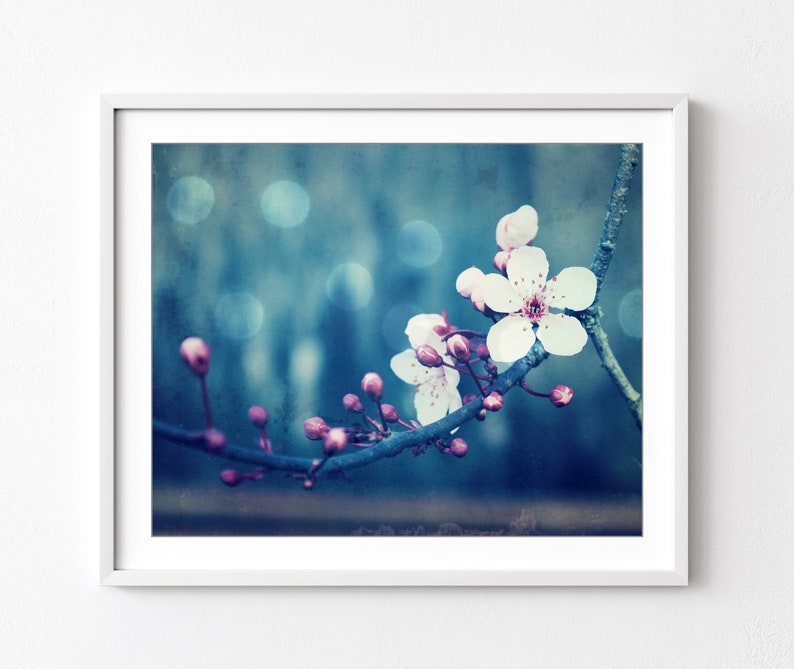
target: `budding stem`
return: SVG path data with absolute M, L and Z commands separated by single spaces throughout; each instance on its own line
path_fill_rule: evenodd
M 491 379 L 489 376 L 479 375 L 473 372 L 468 362 L 467 364 L 468 370 L 461 368 L 455 365 L 449 363 L 443 362 L 442 365 L 455 370 L 461 373 L 468 374 L 476 379 L 478 378 L 482 380 L 490 381 Z
M 390 432 L 387 421 L 385 419 L 382 407 L 382 404 L 380 398 L 377 402 L 378 411 L 380 419 L 382 426 L 380 429 L 384 436 L 388 436 Z
M 550 397 L 550 394 L 537 392 L 529 388 L 524 378 L 523 377 L 519 383 L 520 387 L 528 393 L 534 396 L 548 398 Z
M 365 421 L 369 423 L 373 427 L 380 433 L 384 433 L 384 428 L 376 421 L 365 414 L 363 414 Z M 381 418 L 383 421 L 382 413 L 381 411 Z M 380 410 L 380 405 L 379 408 Z M 384 423 L 385 425 L 385 420 Z
M 484 389 L 477 374 L 475 374 L 473 370 L 469 361 L 465 361 L 465 364 L 468 370 L 468 372 L 474 380 L 483 398 L 485 398 L 486 394 Z

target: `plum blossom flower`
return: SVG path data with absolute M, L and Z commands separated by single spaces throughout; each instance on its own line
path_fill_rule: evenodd
M 452 364 L 452 360 L 448 354 L 441 334 L 449 330 L 449 325 L 444 316 L 437 314 L 420 314 L 410 319 L 405 330 L 412 348 L 395 355 L 391 360 L 391 368 L 397 377 L 409 384 L 417 386 L 414 398 L 414 403 L 419 423 L 425 425 L 435 422 L 462 406 L 461 396 L 457 389 L 461 376 L 456 370 L 443 366 L 430 368 L 423 365 L 417 360 L 415 351 L 419 346 L 428 345 L 435 349 L 445 362 Z
M 507 278 L 498 274 L 487 274 L 481 284 L 484 301 L 493 311 L 507 315 L 489 329 L 487 345 L 494 361 L 512 362 L 526 355 L 537 337 L 549 354 L 568 356 L 580 352 L 587 341 L 587 334 L 578 319 L 564 314 L 551 312 L 550 308 L 580 311 L 589 307 L 595 299 L 597 282 L 595 276 L 589 269 L 582 267 L 569 267 L 547 281 L 549 265 L 544 251 L 537 247 L 522 247 L 514 250 L 507 265 Z M 537 335 L 532 327 L 537 327 Z

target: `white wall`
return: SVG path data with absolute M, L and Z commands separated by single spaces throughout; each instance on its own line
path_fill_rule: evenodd
M 0 202 L 2 293 L 0 324 L 0 388 L 3 466 L 0 470 L 0 665 L 7 667 L 433 666 L 438 667 L 781 667 L 794 665 L 794 493 L 794 431 L 790 428 L 792 295 L 794 128 L 794 4 L 786 0 L 446 1 L 109 1 L 5 0 L 0 6 Z M 250 92 L 688 92 L 691 97 L 691 586 L 681 589 L 205 589 L 115 589 L 98 587 L 97 498 L 98 456 L 98 95 L 102 92 Z

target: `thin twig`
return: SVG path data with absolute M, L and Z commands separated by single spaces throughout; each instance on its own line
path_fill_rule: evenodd
M 599 244 L 590 268 L 597 278 L 596 301 L 614 252 L 626 208 L 626 199 L 639 157 L 639 147 L 635 144 L 624 144 L 621 148 L 621 154 L 612 192 L 608 203 L 606 216 Z M 595 303 L 589 309 L 575 315 L 580 319 L 596 349 L 604 367 L 623 396 L 630 411 L 639 429 L 642 430 L 642 396 L 632 386 L 609 345 L 608 338 L 601 325 L 602 310 Z
M 629 409 L 639 429 L 642 430 L 642 416 L 643 404 L 641 394 L 634 389 L 616 358 L 608 341 L 608 337 L 600 324 L 601 310 L 598 306 L 582 314 L 580 318 L 593 343 L 605 369 L 623 396 Z

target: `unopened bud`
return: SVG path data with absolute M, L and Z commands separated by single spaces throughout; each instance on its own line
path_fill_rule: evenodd
M 423 344 L 416 348 L 415 352 L 417 360 L 425 367 L 433 368 L 442 366 L 443 360 L 441 356 L 435 348 L 428 344 Z
M 243 479 L 242 475 L 237 471 L 233 469 L 227 469 L 220 472 L 220 480 L 226 485 L 230 487 L 234 487 L 240 484 Z
M 357 395 L 350 393 L 343 396 L 343 405 L 346 410 L 352 413 L 363 413 L 364 409 L 360 399 Z
M 399 419 L 399 415 L 396 409 L 393 405 L 389 404 L 382 404 L 381 407 L 383 418 L 387 423 L 396 423 Z
M 490 351 L 485 343 L 479 343 L 476 348 L 476 356 L 482 360 L 487 360 L 490 356 Z
M 318 417 L 313 417 L 305 421 L 303 427 L 305 436 L 311 440 L 319 440 L 324 438 L 328 432 L 330 428 L 322 418 Z
M 506 272 L 507 264 L 511 256 L 511 252 L 507 251 L 500 251 L 495 254 L 493 261 L 493 265 L 500 273 L 505 274 Z
M 209 428 L 204 432 L 203 437 L 208 448 L 213 451 L 218 451 L 223 449 L 226 444 L 226 438 L 223 433 L 213 428 Z
M 485 371 L 491 376 L 494 377 L 498 375 L 498 368 L 493 362 L 489 361 L 484 364 Z
M 496 242 L 501 250 L 506 251 L 529 244 L 538 233 L 538 215 L 536 210 L 529 205 L 524 205 L 515 211 L 502 217 L 496 226 Z
M 361 384 L 362 389 L 372 401 L 378 401 L 383 397 L 384 384 L 382 378 L 377 373 L 369 372 L 363 378 Z
M 309 478 L 308 478 L 304 480 L 303 484 L 303 488 L 306 490 L 312 490 L 314 487 L 314 480 Z
M 446 343 L 448 353 L 459 361 L 464 362 L 468 361 L 470 358 L 470 349 L 469 340 L 461 334 L 455 334 L 448 339 Z
M 549 397 L 552 404 L 557 407 L 563 407 L 567 405 L 572 401 L 573 395 L 573 391 L 570 387 L 563 385 L 556 385 L 551 391 Z
M 495 412 L 500 410 L 503 406 L 504 402 L 504 398 L 500 393 L 496 391 L 492 391 L 488 396 L 484 398 L 483 403 L 483 408 L 489 411 Z
M 475 416 L 475 419 L 481 422 L 485 421 L 487 416 L 487 412 L 485 409 L 481 409 Z
M 248 417 L 252 424 L 259 428 L 264 429 L 268 422 L 269 416 L 265 408 L 257 405 L 249 407 L 248 413 Z
M 346 447 L 348 440 L 346 432 L 341 428 L 330 428 L 325 436 L 323 446 L 324 450 L 328 455 L 342 450 Z
M 449 448 L 449 452 L 456 457 L 461 458 L 467 454 L 468 448 L 467 442 L 461 438 L 456 438 L 451 441 Z
M 202 377 L 206 375 L 209 369 L 211 353 L 210 348 L 204 340 L 198 337 L 189 337 L 182 342 L 180 346 L 180 355 L 194 374 Z
M 466 298 L 470 298 L 474 289 L 480 282 L 484 276 L 484 273 L 479 269 L 475 267 L 470 267 L 459 274 L 456 280 L 456 289 L 459 294 Z

